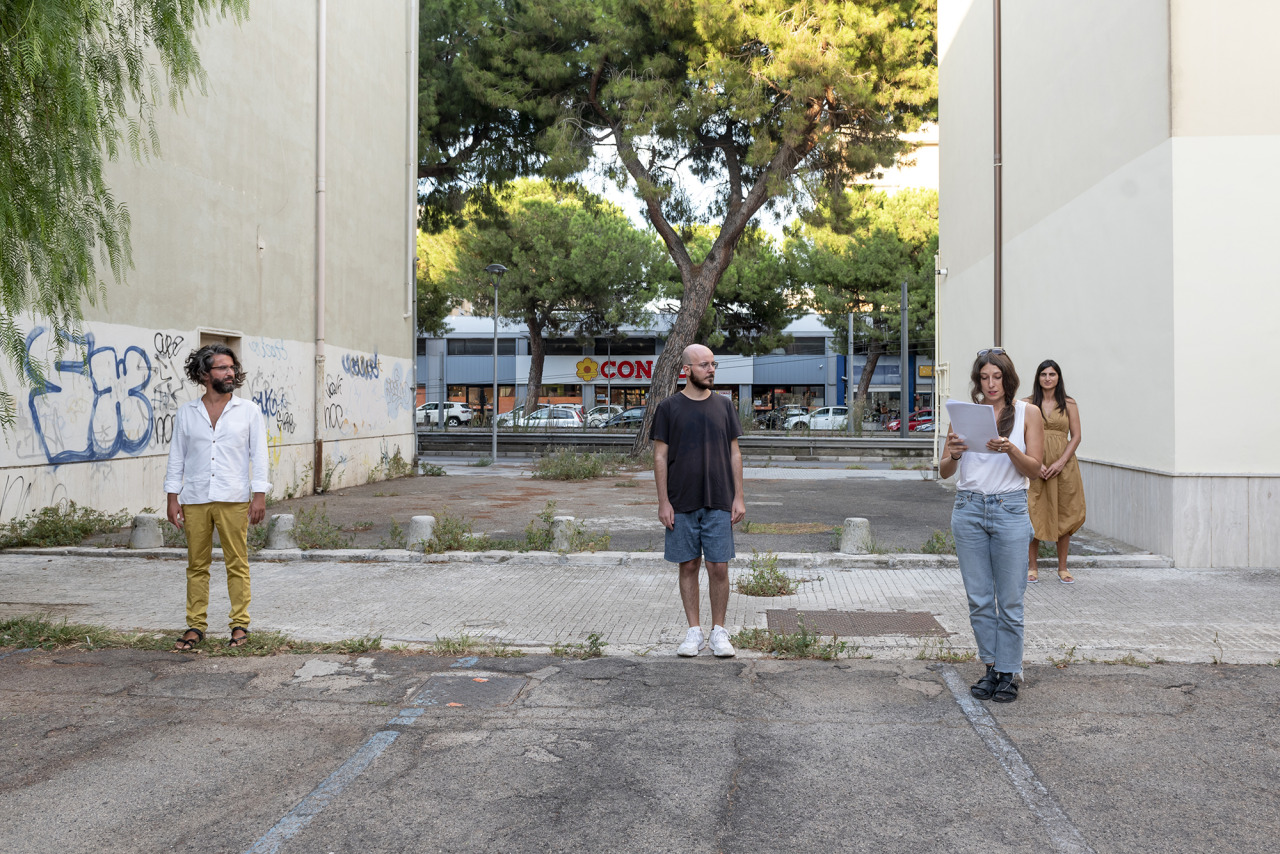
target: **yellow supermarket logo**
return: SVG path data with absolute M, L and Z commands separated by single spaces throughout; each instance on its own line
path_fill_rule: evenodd
M 589 357 L 587 357 L 578 362 L 576 366 L 577 370 L 576 374 L 583 382 L 591 382 L 599 376 L 599 366 L 597 362 Z

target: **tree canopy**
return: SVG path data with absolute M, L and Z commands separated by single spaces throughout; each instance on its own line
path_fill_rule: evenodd
M 159 104 L 176 105 L 193 86 L 204 92 L 204 77 L 194 39 L 195 29 L 215 15 L 244 19 L 249 0 L 16 0 L 0 4 L 0 352 L 22 381 L 42 385 L 45 367 L 28 359 L 17 317 L 31 311 L 43 316 L 60 346 L 79 338 L 83 301 L 94 304 L 105 296 L 107 284 L 99 265 L 109 268 L 112 281 L 122 283 L 131 262 L 128 210 L 114 198 L 101 173 L 104 159 L 116 159 L 123 141 L 136 159 L 160 150 L 152 115 Z M 15 415 L 14 397 L 0 388 L 0 423 L 10 425 Z M 154 56 L 166 78 L 162 85 L 151 60 Z
M 901 282 L 908 281 L 908 343 L 918 349 L 932 349 L 935 316 L 934 259 L 938 244 L 938 196 L 935 190 L 905 190 L 891 196 L 864 187 L 845 192 L 837 205 L 813 211 L 791 235 L 785 250 L 794 277 L 809 284 L 813 305 L 836 335 L 836 346 L 849 354 L 860 352 L 868 355 L 857 388 L 857 405 L 863 405 L 878 358 L 901 341 Z M 854 340 L 849 343 L 847 316 L 855 313 Z
M 904 147 L 901 136 L 936 115 L 935 0 L 546 0 L 535 5 L 509 4 L 491 30 L 497 52 L 509 59 L 523 85 L 509 90 L 510 107 L 551 122 L 541 136 L 548 175 L 567 176 L 580 171 L 603 146 L 617 153 L 612 176 L 633 189 L 679 272 L 683 287 L 681 306 L 666 347 L 655 368 L 646 428 L 657 402 L 674 391 L 681 350 L 695 339 L 714 293 L 754 215 L 767 204 L 792 203 L 805 207 L 842 190 L 854 177 L 891 162 Z M 699 258 L 691 251 L 679 225 L 699 220 L 713 225 L 716 233 L 708 251 Z M 637 447 L 647 443 L 647 429 L 640 430 Z
M 646 304 L 655 294 L 650 278 L 665 256 L 651 235 L 634 227 L 622 210 L 574 184 L 519 180 L 497 192 L 494 216 L 472 211 L 473 222 L 458 232 L 454 264 L 442 274 L 451 293 L 472 303 L 479 314 L 493 309 L 491 278 L 483 269 L 493 262 L 508 268 L 499 283 L 498 316 L 524 323 L 530 333 L 531 357 L 527 394 L 535 398 L 541 389 L 547 337 L 584 337 L 614 333 L 619 326 L 643 322 Z

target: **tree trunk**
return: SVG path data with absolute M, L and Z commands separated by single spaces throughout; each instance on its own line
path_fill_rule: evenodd
M 632 455 L 638 456 L 651 447 L 650 432 L 658 403 L 674 393 L 682 364 L 681 357 L 685 348 L 694 343 L 700 322 L 713 297 L 715 287 L 728 263 L 712 266 L 709 261 L 694 269 L 694 279 L 683 281 L 684 291 L 679 312 L 664 347 L 655 364 L 643 421 L 633 443 Z
M 866 400 L 871 382 L 879 357 L 887 351 L 883 341 L 873 340 L 869 345 L 866 361 L 860 375 L 856 398 L 856 406 L 860 412 L 866 412 Z
M 542 326 L 530 321 L 526 323 L 530 336 L 530 344 L 531 358 L 523 410 L 527 414 L 537 408 L 537 404 L 540 397 L 546 350 L 546 345 L 542 333 Z M 531 397 L 533 406 L 528 405 Z

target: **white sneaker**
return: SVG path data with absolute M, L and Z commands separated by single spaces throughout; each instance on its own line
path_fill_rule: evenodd
M 731 657 L 735 656 L 736 652 L 730 641 L 730 638 L 727 630 L 720 626 L 715 626 L 711 632 L 709 644 L 715 656 L 720 657 Z
M 704 644 L 702 631 L 700 627 L 690 627 L 687 632 L 685 640 L 679 646 L 677 650 L 678 655 L 684 657 L 696 657 Z

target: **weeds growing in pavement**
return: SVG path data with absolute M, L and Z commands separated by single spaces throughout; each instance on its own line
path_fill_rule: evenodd
M 390 529 L 388 535 L 379 542 L 378 549 L 407 549 L 407 535 L 402 526 L 392 517 Z
M 413 465 L 404 459 L 398 446 L 393 454 L 389 456 L 384 451 L 381 461 L 371 468 L 367 477 L 367 483 L 372 483 L 378 480 L 387 479 L 395 479 L 413 475 L 414 471 Z
M 1066 651 L 1065 656 L 1059 657 L 1049 656 L 1048 659 L 1051 664 L 1059 669 L 1064 669 L 1080 660 L 1077 655 L 1077 647 L 1074 645 Z
M 778 568 L 778 556 L 770 551 L 762 555 L 754 549 L 749 565 L 749 575 L 738 578 L 735 588 L 739 594 L 761 597 L 788 596 L 797 593 L 799 583 L 787 575 Z
M 1148 669 L 1151 663 L 1137 659 L 1133 653 L 1127 653 L 1115 659 L 1105 660 L 1101 663 L 1108 665 L 1123 665 L 1137 667 L 1144 669 Z
M 125 511 L 109 514 L 68 501 L 33 511 L 26 516 L 0 526 L 0 548 L 69 546 L 78 545 L 85 539 L 96 534 L 117 532 L 129 522 L 129 514 Z
M 87 650 L 112 649 L 169 650 L 185 631 L 151 632 L 118 632 L 98 625 L 70 623 L 66 620 L 56 621 L 37 615 L 0 620 L 0 649 Z M 305 654 L 357 654 L 381 649 L 380 636 L 369 636 L 332 643 L 317 643 L 298 641 L 276 632 L 254 631 L 244 646 L 228 649 L 225 639 L 211 637 L 197 647 L 200 652 L 212 657 L 235 656 L 261 656 L 286 653 Z
M 1039 541 L 1037 552 L 1037 558 L 1055 558 L 1057 555 L 1057 547 L 1055 542 Z
M 955 650 L 945 638 L 931 638 L 925 637 L 922 642 L 921 648 L 916 655 L 916 660 L 931 660 L 949 663 L 964 663 L 974 660 L 976 653 L 970 650 L 962 651 Z
M 541 479 L 572 481 L 589 479 L 616 474 L 622 467 L 626 459 L 623 455 L 615 453 L 580 452 L 569 448 L 553 448 L 549 453 L 537 459 L 534 464 L 533 478 Z
M 956 554 L 954 538 L 952 532 L 948 530 L 935 530 L 930 535 L 921 548 L 921 552 L 925 554 Z
M 420 474 L 424 476 L 438 477 L 447 475 L 445 469 L 439 465 L 429 463 L 425 463 L 420 466 Z
M 492 465 L 494 461 L 488 457 L 482 457 L 468 464 L 470 467 L 487 467 Z
M 586 643 L 580 643 L 556 644 L 551 647 L 551 654 L 563 658 L 571 658 L 583 660 L 604 656 L 604 649 L 608 644 L 603 641 L 600 633 L 590 633 L 587 638 Z
M 857 644 L 850 645 L 835 636 L 825 642 L 820 635 L 809 631 L 801 619 L 797 633 L 790 634 L 758 628 L 743 629 L 732 637 L 733 644 L 740 648 L 757 650 L 775 655 L 782 659 L 799 659 L 834 660 L 843 655 L 854 655 L 859 649 Z
M 296 514 L 294 533 L 296 541 L 300 549 L 342 549 L 351 547 L 352 538 L 344 534 L 338 526 L 329 520 L 324 504 L 320 508 L 302 509 Z
M 164 547 L 173 548 L 185 548 L 188 546 L 185 530 L 177 527 L 171 523 L 166 518 L 159 523 Z
M 247 544 L 250 551 L 255 552 L 265 548 L 270 530 L 270 519 L 250 527 L 247 534 Z
M 1220 665 L 1225 663 L 1225 653 L 1222 644 L 1220 643 L 1217 630 L 1214 632 L 1213 643 L 1217 649 L 1217 653 L 1212 656 L 1211 663 L 1215 665 Z
M 429 554 L 433 554 L 467 549 L 466 543 L 472 532 L 472 523 L 464 518 L 450 514 L 446 508 L 437 514 L 431 539 L 424 542 L 424 551 Z
M 852 463 L 845 466 L 846 470 L 867 470 L 868 467 L 866 465 L 857 463 Z
M 330 460 L 325 462 L 316 492 L 321 494 L 329 492 L 332 484 L 333 479 L 337 472 L 344 464 L 345 460 Z

